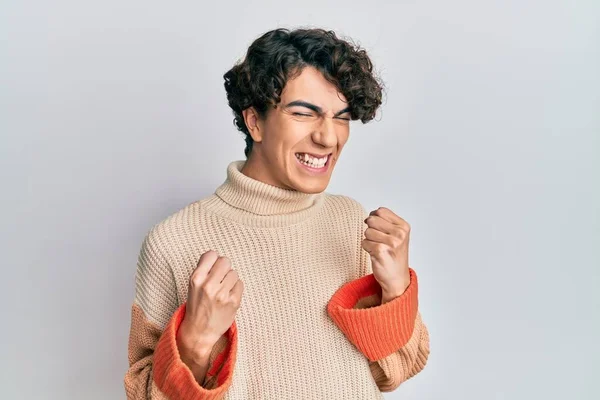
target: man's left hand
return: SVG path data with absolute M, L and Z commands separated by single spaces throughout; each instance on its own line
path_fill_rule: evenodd
M 382 304 L 392 300 L 403 293 L 410 283 L 410 277 L 408 261 L 408 254 L 410 230 L 410 225 L 388 208 L 380 207 L 378 209 L 371 211 L 365 222 L 368 226 L 364 233 L 365 237 L 362 241 L 361 245 L 370 255 L 374 277 L 382 288 Z

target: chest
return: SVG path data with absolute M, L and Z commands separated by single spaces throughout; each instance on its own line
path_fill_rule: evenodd
M 230 227 L 219 234 L 201 237 L 194 241 L 188 252 L 179 256 L 180 264 L 174 268 L 178 289 L 178 296 L 180 303 L 186 301 L 189 277 L 195 268 L 201 255 L 208 250 L 215 250 L 219 255 L 228 257 L 243 283 L 245 288 L 240 309 L 252 314 L 264 310 L 270 310 L 282 313 L 291 306 L 306 306 L 305 310 L 322 309 L 333 293 L 347 281 L 358 278 L 358 244 L 342 232 L 336 229 L 312 231 L 302 226 L 281 230 L 253 230 L 240 227 Z

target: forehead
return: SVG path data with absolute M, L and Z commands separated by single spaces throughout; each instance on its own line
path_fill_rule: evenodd
M 281 94 L 282 102 L 289 102 L 297 99 L 301 99 L 328 109 L 337 110 L 343 108 L 347 105 L 345 96 L 335 87 L 335 85 L 326 80 L 322 73 L 312 66 L 306 66 L 299 75 L 292 79 L 288 80 Z

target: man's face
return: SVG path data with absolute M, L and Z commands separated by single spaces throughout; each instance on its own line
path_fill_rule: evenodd
M 350 108 L 345 98 L 334 85 L 327 81 L 317 69 L 309 66 L 304 68 L 300 75 L 288 81 L 281 94 L 281 101 L 276 107 L 268 110 L 265 120 L 260 120 L 253 111 L 244 110 L 245 119 L 254 140 L 253 149 L 242 172 L 256 179 L 279 187 L 296 190 L 307 193 L 316 193 L 324 191 L 328 184 L 334 167 L 349 136 Z

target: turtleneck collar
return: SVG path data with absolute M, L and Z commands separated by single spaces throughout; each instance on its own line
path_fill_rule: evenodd
M 226 181 L 216 189 L 212 200 L 208 201 L 206 205 L 209 210 L 236 221 L 248 225 L 269 227 L 282 226 L 299 222 L 315 213 L 323 203 L 325 192 L 315 193 L 306 193 L 294 190 L 277 187 L 247 176 L 241 172 L 246 160 L 238 160 L 228 163 Z

